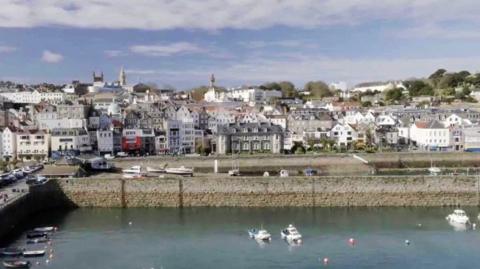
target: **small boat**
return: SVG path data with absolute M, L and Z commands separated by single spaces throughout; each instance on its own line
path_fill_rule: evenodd
M 263 173 L 263 177 L 269 177 L 270 175 L 268 171 L 266 171 Z
M 25 257 L 37 257 L 44 256 L 46 252 L 46 251 L 42 249 L 43 250 L 27 250 L 23 251 L 22 255 Z
M 29 261 L 19 260 L 7 260 L 3 261 L 3 266 L 6 268 L 29 268 L 31 264 Z
M 9 247 L 11 248 L 6 248 L 1 251 L 1 255 L 4 256 L 9 256 L 13 257 L 14 256 L 18 256 L 22 255 L 23 251 L 24 250 L 16 247 Z
M 48 233 L 47 232 L 37 231 L 31 230 L 33 231 L 28 231 L 27 234 L 27 238 L 31 239 L 36 238 L 46 238 L 48 237 Z
M 193 168 L 187 168 L 183 166 L 182 166 L 178 168 L 166 168 L 165 170 L 167 174 L 183 175 L 187 176 L 185 175 L 193 176 Z
M 428 170 L 431 176 L 432 175 L 437 175 L 441 173 L 441 169 L 438 167 L 437 167 L 431 166 L 433 167 L 428 168 Z
M 239 169 L 232 169 L 228 171 L 228 175 L 231 176 L 240 176 L 240 172 Z
M 296 242 L 300 243 L 302 239 L 302 236 L 295 227 L 291 224 L 287 227 L 287 228 L 281 231 L 281 238 L 287 240 L 287 241 Z
M 145 173 L 141 171 L 141 166 L 137 165 L 135 166 L 133 166 L 127 169 L 123 169 L 122 171 L 125 178 L 138 178 L 146 175 Z
M 53 226 L 47 226 L 43 227 L 38 227 L 33 229 L 33 231 L 38 232 L 43 232 L 47 233 L 49 232 L 53 232 L 57 230 L 57 227 Z
M 34 239 L 30 239 L 25 242 L 28 244 L 37 244 L 46 243 L 50 240 L 47 238 L 32 238 Z
M 448 215 L 446 218 L 449 222 L 453 223 L 464 224 L 469 224 L 470 222 L 469 218 L 466 214 L 464 210 L 459 209 L 455 209 L 453 213 Z
M 269 241 L 271 240 L 271 234 L 266 230 L 262 229 L 258 230 L 254 228 L 255 229 L 252 229 L 248 230 L 249 237 L 256 240 Z
M 279 174 L 281 178 L 282 177 L 288 177 L 289 175 L 288 171 L 286 170 L 281 170 Z
M 312 168 L 308 168 L 304 170 L 304 175 L 307 176 L 314 176 L 318 174 L 318 171 Z
M 164 173 L 166 172 L 165 169 L 161 168 L 157 168 L 147 167 L 146 169 L 148 173 Z

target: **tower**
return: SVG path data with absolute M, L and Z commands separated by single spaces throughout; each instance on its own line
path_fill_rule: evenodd
M 124 70 L 124 69 L 123 65 L 120 70 L 119 77 L 119 81 L 118 79 L 120 86 L 125 86 L 126 84 L 126 74 Z
M 211 74 L 210 79 L 210 88 L 214 88 L 215 78 L 214 74 Z

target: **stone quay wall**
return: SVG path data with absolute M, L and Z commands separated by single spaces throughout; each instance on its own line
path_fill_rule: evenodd
M 323 177 L 292 177 L 288 178 L 240 177 L 212 177 L 204 177 L 157 179 L 102 179 L 98 178 L 70 179 L 62 179 L 56 180 L 54 192 L 61 191 L 62 196 L 70 203 L 80 207 L 195 207 L 204 206 L 219 207 L 223 206 L 244 207 L 277 207 L 296 206 L 317 207 L 340 206 L 439 206 L 480 205 L 478 178 L 465 176 L 449 177 L 414 176 Z

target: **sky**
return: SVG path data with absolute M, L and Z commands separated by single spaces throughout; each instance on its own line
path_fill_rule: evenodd
M 122 66 L 126 69 L 128 83 L 150 82 L 182 89 L 208 84 L 209 74 L 214 73 L 218 84 L 229 87 L 287 80 L 299 87 L 312 80 L 331 82 L 345 81 L 350 85 L 362 82 L 426 77 L 437 69 L 480 71 L 480 15 L 480 2 L 476 0 L 288 0 L 0 0 L 0 80 L 11 80 L 28 83 L 48 82 L 55 83 L 68 83 L 75 79 L 90 83 L 93 71 L 104 72 L 106 81 L 115 81 Z

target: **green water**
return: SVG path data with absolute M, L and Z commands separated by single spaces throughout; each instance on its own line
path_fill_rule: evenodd
M 103 268 L 181 268 L 230 268 L 318 268 L 325 267 L 320 260 L 329 257 L 328 268 L 476 268 L 480 261 L 480 230 L 457 231 L 445 221 L 445 217 L 453 208 L 285 208 L 277 209 L 197 208 L 191 209 L 80 209 L 66 213 L 54 212 L 34 218 L 30 223 L 31 227 L 42 225 L 57 225 L 60 229 L 53 237 L 52 245 L 44 246 L 52 250 L 53 256 L 33 259 L 34 268 L 68 269 Z M 290 223 L 294 223 L 305 238 L 301 246 L 291 246 L 280 239 L 280 230 Z M 261 226 L 269 230 L 273 237 L 271 243 L 262 245 L 248 238 L 246 229 Z M 478 208 L 465 208 L 472 221 L 477 221 Z M 25 235 L 21 234 L 11 245 L 25 246 Z M 353 236 L 358 243 L 353 247 L 346 242 Z M 44 245 L 28 246 L 30 248 L 38 248 Z M 410 240 L 410 245 L 405 245 L 405 240 Z

